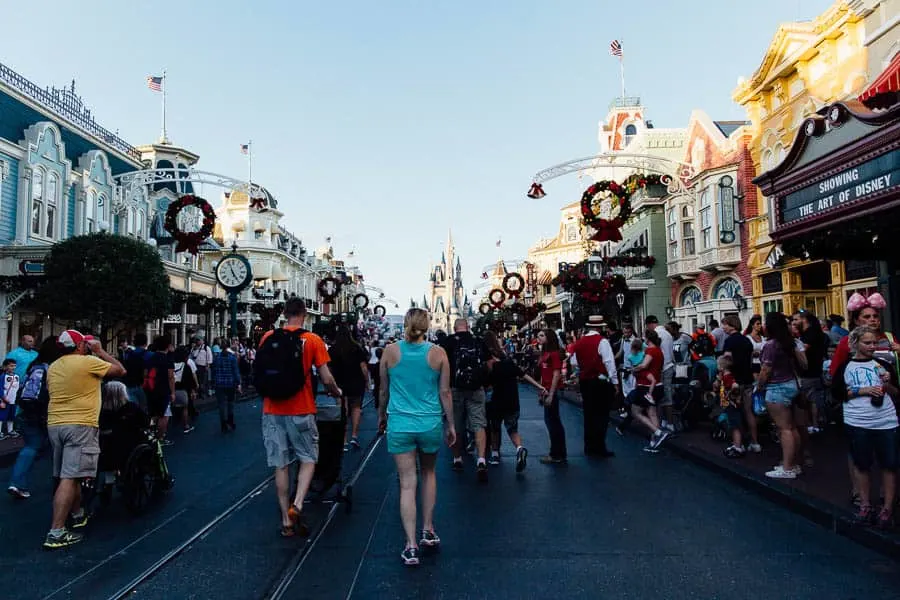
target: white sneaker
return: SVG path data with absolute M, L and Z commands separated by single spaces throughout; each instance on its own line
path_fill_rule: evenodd
M 793 470 L 785 471 L 782 466 L 777 466 L 772 470 L 765 473 L 766 477 L 780 479 L 794 479 L 798 476 Z
M 761 451 L 761 445 L 757 443 L 753 443 L 749 444 L 748 449 L 752 452 L 756 453 L 760 453 Z

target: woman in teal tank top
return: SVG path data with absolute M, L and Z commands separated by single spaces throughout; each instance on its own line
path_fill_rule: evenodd
M 410 309 L 405 318 L 405 339 L 385 348 L 381 363 L 381 401 L 379 407 L 379 429 L 387 432 L 388 451 L 395 457 L 400 483 L 400 509 L 406 540 L 405 548 L 401 555 L 404 564 L 411 566 L 419 565 L 419 544 L 430 547 L 439 546 L 440 540 L 434 530 L 433 515 L 436 498 L 436 457 L 444 435 L 444 416 L 447 423 L 446 440 L 449 447 L 456 443 L 456 433 L 453 425 L 452 400 L 449 382 L 449 362 L 443 349 L 424 340 L 429 324 L 428 313 L 421 309 Z M 417 456 L 422 481 L 421 498 L 423 517 L 421 537 L 417 542 L 416 527 Z

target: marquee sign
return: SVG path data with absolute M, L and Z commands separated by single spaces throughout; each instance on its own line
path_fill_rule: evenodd
M 865 198 L 872 195 L 900 185 L 900 148 L 852 168 L 840 172 L 811 185 L 786 195 L 780 202 L 780 225 L 788 225 Z

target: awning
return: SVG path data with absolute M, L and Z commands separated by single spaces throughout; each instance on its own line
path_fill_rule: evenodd
M 553 277 L 549 270 L 544 270 L 540 276 L 537 281 L 538 285 L 550 285 L 552 281 Z
M 876 79 L 857 99 L 871 108 L 886 108 L 895 104 L 900 100 L 900 54 L 898 54 L 881 74 Z

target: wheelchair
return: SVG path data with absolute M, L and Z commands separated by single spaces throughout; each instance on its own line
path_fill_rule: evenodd
M 156 429 L 143 422 L 141 415 L 125 415 L 124 419 L 118 414 L 101 425 L 99 463 L 97 477 L 82 481 L 82 504 L 90 509 L 95 500 L 99 500 L 100 506 L 105 508 L 111 504 L 116 489 L 122 497 L 126 508 L 135 516 L 142 514 L 150 504 L 173 486 L 174 481 L 168 469 L 161 441 L 157 438 Z

